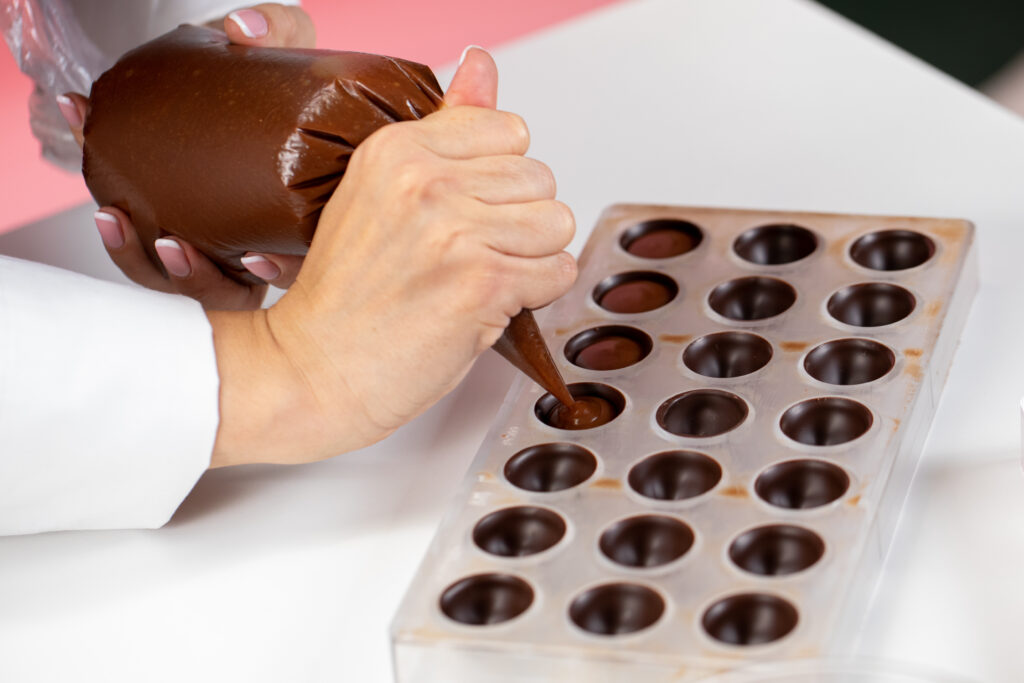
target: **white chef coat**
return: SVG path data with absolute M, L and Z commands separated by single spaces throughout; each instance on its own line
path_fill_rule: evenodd
M 218 423 L 218 378 L 210 326 L 201 306 L 192 299 L 99 280 L 41 264 L 0 256 L 0 534 L 21 534 L 53 530 L 139 527 L 152 528 L 163 526 L 208 466 Z

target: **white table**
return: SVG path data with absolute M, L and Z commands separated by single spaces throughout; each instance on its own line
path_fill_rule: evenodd
M 979 226 L 983 283 L 941 404 L 870 623 L 866 651 L 883 657 L 926 663 L 986 681 L 1024 680 L 1024 596 L 1017 567 L 1024 565 L 1024 492 L 1019 464 L 1018 398 L 1024 391 L 1024 309 L 1019 304 L 1024 244 L 1024 123 L 972 92 L 812 4 L 796 0 L 645 0 L 612 7 L 498 49 L 503 107 L 522 113 L 533 128 L 533 154 L 551 165 L 581 227 L 577 249 L 605 204 L 622 201 L 968 217 Z M 244 467 L 206 474 L 170 524 L 161 531 L 67 533 L 0 539 L 0 681 L 389 681 L 388 623 L 445 506 L 502 400 L 513 371 L 489 353 L 454 394 L 381 445 L 325 463 L 296 468 Z M 102 274 L 109 274 L 85 207 L 54 218 L 41 228 L 0 238 L 0 249 Z

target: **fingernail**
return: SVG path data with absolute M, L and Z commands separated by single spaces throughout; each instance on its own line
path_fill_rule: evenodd
M 250 9 L 244 9 L 233 12 L 228 15 L 228 19 L 234 22 L 246 37 L 251 38 L 261 38 L 267 36 L 269 29 L 267 21 L 261 12 Z
M 247 270 L 263 280 L 270 281 L 274 280 L 281 275 L 280 269 L 272 262 L 260 255 L 256 254 L 252 254 L 241 257 L 241 261 L 243 265 Z
M 57 105 L 69 126 L 78 128 L 83 125 L 83 121 L 73 100 L 69 97 L 65 95 L 58 95 L 56 98 Z
M 181 278 L 188 277 L 191 273 L 191 267 L 183 249 L 176 240 L 167 238 L 162 238 L 155 240 L 154 245 L 161 261 L 166 269 L 171 275 Z
M 115 215 L 101 210 L 94 212 L 94 220 L 103 242 L 106 248 L 111 249 L 119 249 L 124 245 L 125 241 L 124 234 L 119 221 Z
M 463 51 L 460 57 L 458 64 L 460 66 L 464 61 L 468 53 L 472 49 L 477 49 L 484 50 L 481 46 L 473 44 L 466 47 Z

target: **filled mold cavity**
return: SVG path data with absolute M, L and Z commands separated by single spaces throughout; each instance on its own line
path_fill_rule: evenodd
M 657 622 L 665 612 L 665 603 L 659 594 L 653 590 L 642 585 L 629 583 L 611 583 L 592 588 L 575 597 L 569 607 L 569 617 L 580 629 L 594 634 L 610 636 L 629 634 L 648 628 Z
M 694 390 L 674 396 L 663 403 L 657 410 L 656 419 L 659 425 L 670 433 L 686 437 L 712 437 L 729 431 L 737 427 L 747 417 L 749 410 L 745 401 L 732 393 L 718 390 Z
M 472 533 L 473 542 L 484 551 L 494 555 L 505 557 L 522 557 L 536 554 L 555 546 L 566 534 L 566 524 L 560 515 L 550 509 L 533 506 L 519 506 L 498 510 L 483 517 L 475 526 Z
M 511 620 L 526 611 L 534 601 L 534 592 L 528 583 L 517 577 L 508 574 L 494 573 L 487 573 L 467 577 L 449 586 L 442 594 L 440 601 L 440 608 L 447 617 L 459 623 L 476 626 L 492 625 Z
M 597 469 L 597 459 L 590 451 L 577 445 L 568 443 L 549 443 L 534 446 L 521 450 L 506 462 L 504 469 L 505 478 L 513 485 L 521 489 L 534 492 L 556 492 L 572 488 L 582 483 L 591 477 Z
M 598 305 L 611 312 L 625 314 L 633 314 L 651 311 L 666 305 L 676 298 L 679 292 L 679 286 L 672 278 L 664 274 L 651 271 L 631 271 L 610 276 L 597 285 L 593 293 L 593 298 Z
M 839 397 L 825 397 L 805 400 L 787 409 L 780 421 L 780 426 L 784 434 L 795 441 L 803 444 L 815 446 L 829 446 L 841 444 L 854 440 L 868 431 L 873 421 L 872 413 L 867 407 L 856 401 Z
M 620 415 L 625 408 L 625 398 L 619 391 L 608 385 L 596 383 L 573 383 L 568 388 L 575 401 L 571 406 L 565 406 L 550 393 L 544 395 L 536 402 L 534 410 L 536 415 L 543 423 L 555 428 L 567 430 L 579 430 L 595 428 L 610 422 Z
M 788 635 L 797 625 L 799 618 L 796 608 L 783 598 L 764 593 L 743 593 L 724 598 L 712 605 L 703 615 L 702 624 L 706 632 L 715 640 L 732 645 L 750 646 L 774 642 Z
M 687 500 L 703 494 L 715 487 L 722 478 L 722 469 L 718 462 L 706 455 L 695 451 L 678 450 L 659 453 L 645 458 L 630 469 L 627 479 L 630 487 L 640 495 L 654 500 L 671 501 Z
M 759 227 L 746 231 L 735 240 L 733 247 L 736 254 L 746 261 L 759 265 L 780 265 L 792 263 L 804 259 L 813 253 L 819 243 L 813 232 L 800 226 L 791 224 L 774 224 Z
M 848 338 L 829 341 L 814 348 L 804 359 L 804 368 L 811 377 L 825 383 L 836 385 L 855 385 L 874 381 L 886 375 L 893 369 L 896 359 L 894 352 L 883 344 L 867 339 Z
M 676 219 L 661 218 L 642 222 L 629 227 L 621 236 L 620 244 L 624 250 L 635 256 L 651 259 L 662 259 L 675 257 L 689 252 L 696 248 L 703 241 L 703 231 L 692 222 Z
M 653 348 L 653 343 L 649 335 L 637 328 L 617 325 L 606 325 L 592 328 L 576 334 L 566 343 L 564 351 L 566 358 L 575 365 L 582 368 L 601 371 L 616 370 L 636 364 L 648 356 Z
M 776 507 L 793 510 L 799 510 L 817 508 L 839 499 L 849 490 L 850 478 L 842 468 L 826 461 L 805 459 L 800 459 L 779 463 L 768 468 L 756 479 L 754 488 L 757 495 L 766 502 Z
M 916 305 L 915 297 L 907 290 L 897 285 L 886 283 L 863 283 L 846 287 L 833 294 L 828 300 L 827 309 L 830 315 L 837 320 L 846 324 L 859 327 L 875 327 L 892 324 L 904 319 L 912 313 Z
M 671 562 L 685 555 L 693 545 L 695 537 L 691 527 L 674 518 L 661 515 L 642 515 L 620 520 L 609 527 L 600 535 L 599 546 L 602 553 L 615 563 L 629 567 L 648 568 L 660 566 Z
M 728 553 L 732 562 L 745 571 L 762 576 L 782 576 L 796 573 L 809 568 L 818 562 L 824 555 L 825 545 L 820 536 L 808 529 L 793 525 L 776 524 L 758 527 L 744 532 L 731 543 Z
M 692 371 L 703 376 L 714 378 L 731 378 L 750 374 L 762 368 L 771 360 L 773 353 L 772 345 L 760 336 L 742 332 L 721 332 L 707 335 L 696 340 L 687 347 L 683 354 L 683 362 Z
M 708 298 L 709 305 L 716 313 L 730 320 L 751 321 L 774 317 L 786 311 L 795 303 L 797 296 L 796 291 L 787 282 L 774 278 L 752 276 L 735 279 L 716 286 L 711 292 Z
M 931 259 L 935 252 L 935 244 L 929 237 L 917 232 L 906 230 L 885 230 L 867 234 L 859 238 L 851 245 L 850 254 L 853 261 L 866 268 L 881 271 L 896 271 L 909 269 L 921 265 Z

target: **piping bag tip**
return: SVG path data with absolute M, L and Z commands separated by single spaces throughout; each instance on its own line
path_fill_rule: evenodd
M 553 360 L 550 352 L 542 336 L 532 311 L 524 308 L 520 313 L 513 317 L 505 331 L 492 348 L 568 407 L 575 403 L 571 393 Z

